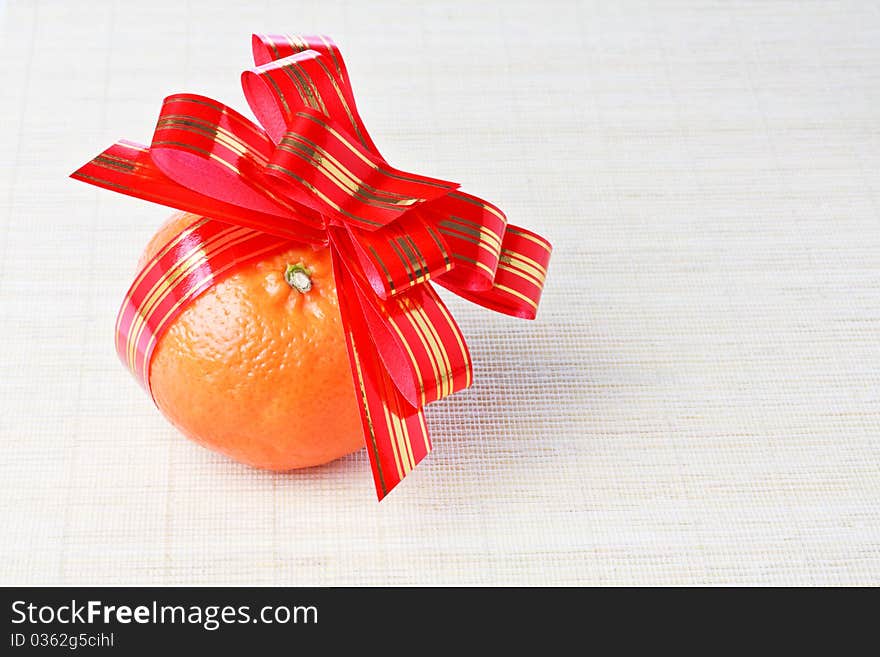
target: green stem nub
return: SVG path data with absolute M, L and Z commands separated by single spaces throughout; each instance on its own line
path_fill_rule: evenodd
M 289 285 L 301 293 L 305 293 L 312 289 L 311 272 L 301 263 L 296 264 L 288 264 L 284 273 L 284 278 Z

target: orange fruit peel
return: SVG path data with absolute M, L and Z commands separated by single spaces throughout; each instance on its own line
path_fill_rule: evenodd
M 157 342 L 150 367 L 150 386 L 157 406 L 166 417 L 190 439 L 239 461 L 263 469 L 282 471 L 322 464 L 364 447 L 362 429 L 344 339 L 329 251 L 291 243 L 289 248 L 240 266 L 190 303 L 167 328 Z M 172 216 L 149 243 L 140 262 L 148 262 L 168 240 L 200 217 L 180 212 Z

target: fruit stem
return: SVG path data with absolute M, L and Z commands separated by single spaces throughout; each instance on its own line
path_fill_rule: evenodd
M 284 273 L 285 281 L 293 288 L 301 293 L 305 293 L 312 289 L 311 272 L 301 263 L 296 264 L 288 264 Z

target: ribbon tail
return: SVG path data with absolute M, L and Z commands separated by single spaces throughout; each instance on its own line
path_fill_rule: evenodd
M 316 244 L 326 242 L 326 236 L 322 231 L 295 220 L 241 207 L 194 191 L 171 179 L 156 166 L 147 146 L 126 140 L 120 140 L 71 174 L 72 178 L 106 189 L 202 216 L 207 216 L 222 222 L 243 226 L 295 241 Z
M 368 324 L 358 303 L 357 285 L 337 252 L 333 247 L 333 268 L 342 320 L 364 432 L 366 445 L 378 498 L 383 499 L 432 449 L 422 410 L 408 401 L 399 391 L 387 371 L 373 343 Z
M 374 348 L 378 353 L 389 376 L 402 396 L 412 405 L 421 408 L 469 386 L 472 381 L 472 364 L 465 340 L 460 329 L 430 283 L 426 281 L 401 291 L 386 299 L 372 293 L 365 269 L 351 265 L 356 263 L 354 241 L 343 229 L 330 228 L 330 238 L 334 249 L 355 282 L 354 291 Z

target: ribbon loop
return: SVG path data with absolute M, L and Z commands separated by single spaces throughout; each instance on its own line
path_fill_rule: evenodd
M 414 207 L 436 199 L 457 188 L 457 184 L 401 171 L 391 167 L 365 140 L 356 138 L 362 125 L 348 97 L 350 91 L 338 58 L 335 67 L 325 63 L 331 59 L 316 50 L 306 49 L 307 41 L 300 41 L 298 51 L 291 44 L 281 52 L 275 40 L 268 40 L 274 53 L 293 51 L 290 55 L 278 57 L 242 74 L 242 85 L 249 104 L 270 137 L 277 145 L 267 165 L 268 173 L 279 179 L 297 201 L 341 223 L 349 222 L 365 230 L 375 230 L 389 224 Z M 327 53 L 334 51 L 322 43 L 319 47 Z
M 445 276 L 436 281 L 460 296 L 477 304 L 498 312 L 525 319 L 535 319 L 546 276 L 552 248 L 549 242 L 535 233 L 516 226 L 508 226 L 501 247 L 497 270 L 490 289 L 477 292 L 472 291 L 445 280 Z
M 349 234 L 359 261 L 366 277 L 374 291 L 380 298 L 387 299 L 450 271 L 453 265 L 448 244 L 431 223 L 418 211 L 412 211 L 397 221 L 374 232 L 367 232 L 349 227 Z
M 252 43 L 256 66 L 241 75 L 242 88 L 260 125 L 213 99 L 191 94 L 170 95 L 163 104 L 150 147 L 120 140 L 71 175 L 88 183 L 200 215 L 200 219 L 173 238 L 141 270 L 122 304 L 116 327 L 118 355 L 149 391 L 150 358 L 164 331 L 192 300 L 243 264 L 286 247 L 290 239 L 330 248 L 343 327 L 377 493 L 381 499 L 432 449 L 422 408 L 472 384 L 472 362 L 462 333 L 431 284 L 431 279 L 462 297 L 496 311 L 523 318 L 535 318 L 552 248 L 548 241 L 531 231 L 511 225 L 495 205 L 459 190 L 457 184 L 395 169 L 381 156 L 359 116 L 342 54 L 327 36 L 254 35 Z
M 167 176 L 185 187 L 202 194 L 208 193 L 220 200 L 245 209 L 290 218 L 305 214 L 302 210 L 274 191 L 265 179 L 264 170 L 274 147 L 264 130 L 230 108 L 204 97 L 186 94 L 179 94 L 165 98 L 150 148 L 150 153 L 154 163 Z M 314 225 L 321 226 L 316 214 L 308 213 Z
M 479 292 L 491 289 L 496 275 L 507 224 L 506 216 L 495 206 L 472 195 L 457 191 L 445 197 L 431 209 L 431 216 L 437 230 L 449 243 L 454 264 L 453 268 L 443 279 L 444 284 L 453 288 Z
M 375 348 L 380 355 L 390 376 L 403 396 L 412 404 L 419 407 L 447 396 L 470 385 L 472 377 L 472 365 L 464 338 L 445 306 L 430 285 L 419 285 L 399 291 L 395 296 L 387 299 L 374 295 L 364 274 L 351 265 L 357 261 L 352 256 L 350 235 L 337 228 L 330 230 L 331 242 L 355 285 L 350 288 L 357 298 Z
M 274 142 L 278 143 L 298 112 L 306 107 L 318 112 L 324 116 L 328 116 L 324 110 L 323 97 L 310 77 L 306 77 L 300 66 L 301 62 L 320 56 L 316 51 L 306 50 L 280 59 L 274 60 L 243 72 L 241 78 L 242 86 L 246 100 L 260 123 Z
M 346 67 L 341 53 L 332 40 L 324 35 L 253 35 L 252 44 L 255 62 L 259 68 L 271 62 L 284 59 L 294 54 L 311 51 L 323 57 L 315 59 L 316 65 L 321 68 L 322 75 L 318 75 L 312 70 L 307 70 L 310 79 L 318 81 L 318 93 L 326 107 L 328 102 L 331 109 L 330 115 L 339 118 L 362 145 L 377 156 L 381 156 L 358 113 Z M 302 95 L 289 93 L 283 96 L 286 102 L 296 102 Z
M 457 188 L 455 184 L 397 170 L 387 164 L 334 126 L 334 122 L 311 109 L 301 109 L 292 116 L 286 131 L 265 166 L 267 174 L 276 178 L 291 197 L 319 213 L 340 223 L 346 223 L 367 231 L 376 230 L 389 224 L 420 205 L 440 197 Z

